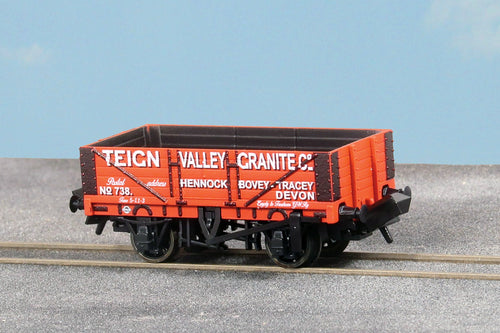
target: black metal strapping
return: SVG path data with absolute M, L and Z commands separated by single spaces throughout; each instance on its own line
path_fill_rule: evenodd
M 387 180 L 392 179 L 395 177 L 395 163 L 394 159 L 393 140 L 393 133 L 391 132 L 387 132 L 384 136 L 385 143 L 386 165 L 386 171 L 387 177 L 386 175 Z
M 95 165 L 95 160 L 94 155 L 91 148 L 85 148 L 81 147 L 80 150 L 80 156 L 81 174 L 82 182 L 83 194 L 90 195 L 97 195 L 97 187 Z
M 330 157 L 328 153 L 320 153 L 315 160 L 315 175 L 316 191 L 316 195 L 317 201 L 324 202 L 332 201 L 330 170 Z

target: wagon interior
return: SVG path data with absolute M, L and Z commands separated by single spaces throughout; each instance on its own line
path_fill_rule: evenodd
M 211 149 L 243 149 L 276 150 L 321 151 L 331 151 L 361 139 L 377 133 L 377 130 L 352 129 L 322 129 L 300 128 L 281 128 L 233 127 L 158 125 L 147 125 L 104 139 L 89 145 L 96 147 L 139 147 L 162 148 L 188 148 Z

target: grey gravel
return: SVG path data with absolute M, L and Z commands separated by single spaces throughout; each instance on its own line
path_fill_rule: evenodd
M 310 332 L 500 332 L 500 281 L 447 280 L 345 276 L 211 272 L 0 265 L 0 332 L 63 331 L 190 331 L 231 332 L 237 330 L 246 332 L 289 331 Z M 397 186 L 411 185 L 414 195 L 411 210 L 400 223 L 390 227 L 396 242 L 387 245 L 380 234 L 350 245 L 348 251 L 371 251 L 500 255 L 500 166 L 397 165 Z M 71 190 L 81 186 L 77 160 L 0 159 L 0 241 L 80 242 L 87 243 L 129 244 L 127 235 L 105 230 L 102 236 L 96 236 L 92 226 L 85 226 L 83 213 L 71 214 L 67 206 Z M 416 268 L 412 264 L 398 263 L 400 269 Z M 381 269 L 392 263 L 379 263 Z M 360 265 L 350 262 L 342 265 Z

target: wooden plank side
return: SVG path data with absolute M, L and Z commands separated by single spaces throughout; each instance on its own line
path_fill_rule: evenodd
M 297 209 L 325 209 L 318 201 L 331 201 L 330 184 L 326 183 L 326 198 L 318 198 L 317 179 L 314 160 L 318 155 L 312 152 L 303 151 L 273 151 L 202 149 L 131 148 L 95 147 L 94 151 L 96 155 L 96 179 L 98 191 L 89 203 L 93 207 L 101 203 L 121 205 L 121 209 L 115 207 L 92 212 L 98 215 L 114 214 L 121 215 L 130 214 L 130 205 L 157 206 L 176 206 L 179 211 L 169 217 L 187 216 L 183 212 L 189 207 L 210 206 L 246 209 L 283 209 L 290 211 Z M 317 170 L 320 175 L 324 174 L 328 182 L 330 165 L 328 154 L 324 154 L 324 166 Z M 146 216 L 156 209 L 136 211 L 138 216 Z
M 370 204 L 380 199 L 381 188 L 385 185 L 394 186 L 394 179 L 387 179 L 388 166 L 387 131 L 376 133 L 329 152 L 282 150 L 235 149 L 211 148 L 154 148 L 166 133 L 158 128 L 148 128 L 146 139 L 148 147 L 93 147 L 95 163 L 95 193 L 85 197 L 86 213 L 101 215 L 144 216 L 197 217 L 197 206 L 222 207 L 224 218 L 258 220 L 264 219 L 277 220 L 284 218 L 277 216 L 268 217 L 270 210 L 279 210 L 287 214 L 295 210 L 303 210 L 305 216 L 335 211 L 341 203 L 353 207 Z M 331 213 L 325 222 L 336 223 L 337 213 Z M 222 133 L 231 139 L 233 131 L 221 127 Z M 219 143 L 227 140 L 221 136 Z M 99 207 L 101 203 L 109 208 Z

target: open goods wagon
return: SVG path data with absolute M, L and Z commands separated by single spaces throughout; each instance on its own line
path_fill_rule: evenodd
M 392 130 L 243 127 L 157 125 L 145 125 L 96 142 L 80 148 L 82 188 L 74 191 L 70 201 L 70 210 L 83 209 L 87 216 L 86 224 L 97 224 L 96 234 L 100 234 L 108 221 L 112 222 L 114 231 L 130 233 L 132 245 L 141 257 L 150 262 L 162 262 L 174 258 L 179 248 L 183 247 L 188 251 L 198 251 L 208 248 L 226 249 L 228 240 L 242 240 L 247 248 L 260 250 L 262 241 L 273 262 L 285 267 L 296 267 L 309 265 L 319 256 L 322 249 L 328 248 L 329 253 L 340 254 L 351 240 L 360 240 L 379 228 L 387 242 L 393 241 L 386 226 L 398 221 L 398 216 L 408 212 L 411 199 L 411 189 L 395 190 Z

